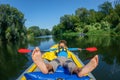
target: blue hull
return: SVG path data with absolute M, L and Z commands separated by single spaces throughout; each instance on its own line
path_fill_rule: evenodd
M 67 69 L 60 67 L 58 67 L 57 71 L 51 74 L 44 74 L 39 71 L 35 72 L 28 73 L 24 74 L 27 80 L 90 80 L 90 77 L 89 76 L 79 77 L 75 74 L 70 74 Z

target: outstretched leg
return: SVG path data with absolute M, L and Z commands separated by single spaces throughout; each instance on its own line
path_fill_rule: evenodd
M 48 71 L 47 67 L 42 58 L 42 56 L 39 48 L 37 47 L 33 50 L 32 54 L 32 58 L 34 62 L 41 71 L 42 73 L 47 74 L 48 72 Z
M 89 63 L 84 66 L 84 67 L 80 69 L 78 67 L 77 72 L 78 76 L 80 77 L 84 76 L 92 71 L 97 67 L 98 63 L 98 55 L 95 55 L 90 61 Z M 75 71 L 76 71 L 76 70 L 75 69 Z

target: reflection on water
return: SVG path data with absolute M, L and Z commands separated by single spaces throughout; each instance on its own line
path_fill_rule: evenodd
M 77 37 L 66 37 L 58 38 L 54 38 L 54 41 L 60 41 L 58 40 L 63 39 L 67 40 L 69 48 L 70 47 L 76 47 L 85 48 L 94 46 L 98 48 L 98 51 L 97 52 L 93 52 L 91 53 L 87 51 L 78 52 L 77 55 L 78 53 L 79 59 L 80 57 L 85 64 L 88 62 L 88 59 L 96 54 L 100 55 L 99 56 L 99 64 L 97 68 L 92 72 L 95 76 L 97 80 L 119 80 L 120 78 L 119 73 L 120 75 L 120 45 L 119 40 L 120 42 L 120 37 L 103 36 L 86 36 L 83 38 L 84 37 L 79 37 L 75 36 Z
M 31 41 L 25 42 L 27 41 L 22 41 L 22 40 L 17 42 L 11 43 L 12 42 L 7 43 L 3 42 L 0 42 L 0 66 L 1 70 L 0 73 L 1 77 L 0 78 L 2 80 L 13 80 L 17 78 L 32 62 L 31 57 L 31 53 L 24 55 L 21 54 L 16 51 L 20 48 L 26 48 L 33 49 L 37 46 L 41 48 L 41 50 L 43 50 L 47 49 L 54 44 L 60 42 L 58 41 L 62 39 L 66 40 L 69 47 L 76 47 L 83 48 L 92 47 L 94 46 L 98 48 L 98 50 L 97 52 L 93 52 L 91 53 L 87 51 L 75 52 L 75 54 L 77 54 L 85 64 L 89 61 L 90 57 L 95 56 L 93 55 L 98 54 L 99 56 L 99 64 L 97 68 L 92 72 L 96 78 L 98 80 L 116 80 L 120 79 L 120 75 L 119 77 L 120 71 L 120 48 L 119 50 L 120 46 L 119 40 L 120 42 L 120 37 L 102 36 L 87 36 L 83 37 L 73 36 L 75 37 L 68 36 L 56 37 L 48 36 L 50 37 L 45 36 L 39 37 Z
M 4 42 L 0 42 L 0 79 L 3 80 L 7 80 L 11 78 L 11 80 L 16 78 L 17 75 L 23 70 L 24 66 L 28 60 L 27 59 L 25 55 L 18 54 L 17 51 L 21 45 L 22 48 L 22 46 L 26 46 L 27 47 L 24 43 L 24 42 L 19 43 L 17 42 L 12 42 L 14 43 L 9 42 L 9 43 Z
M 47 38 L 51 38 L 52 36 L 53 35 L 49 35 L 45 36 L 40 36 L 35 38 L 40 38 L 44 39 Z

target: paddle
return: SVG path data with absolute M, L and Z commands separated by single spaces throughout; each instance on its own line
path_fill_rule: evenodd
M 18 50 L 19 53 L 24 54 L 28 53 L 33 51 L 33 50 L 22 48 Z M 40 51 L 43 52 L 47 52 L 47 50 L 43 50 L 45 51 Z
M 33 50 L 22 48 L 17 51 L 20 53 L 25 54 L 33 51 Z M 98 51 L 97 50 L 97 48 L 95 47 L 88 47 L 90 48 L 83 49 L 81 50 L 86 50 L 90 52 Z M 47 52 L 47 50 L 43 51 L 40 52 Z
M 90 47 L 85 49 L 88 51 L 91 52 L 97 51 L 97 48 L 95 47 Z

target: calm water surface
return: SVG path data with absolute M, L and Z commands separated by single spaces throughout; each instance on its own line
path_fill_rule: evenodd
M 15 80 L 25 69 L 31 65 L 32 61 L 31 57 L 31 53 L 27 54 L 24 55 L 17 52 L 18 49 L 23 48 L 33 49 L 37 46 L 41 48 L 41 50 L 43 50 L 47 49 L 51 46 L 56 43 L 58 43 L 59 40 L 64 39 L 68 42 L 68 46 L 71 47 L 76 47 L 85 48 L 94 46 L 98 48 L 98 51 L 92 53 L 87 51 L 75 52 L 79 57 L 85 64 L 89 61 L 90 57 L 95 56 L 93 55 L 98 54 L 99 56 L 99 64 L 97 68 L 92 72 L 94 76 L 95 76 L 97 80 L 120 80 L 120 45 L 119 40 L 120 42 L 120 37 L 101 36 L 93 36 L 77 37 L 79 36 L 74 37 L 68 36 L 70 37 L 62 37 L 56 38 L 58 37 L 45 36 L 41 36 L 43 37 L 38 37 L 34 40 L 30 41 L 26 41 L 22 40 L 17 42 L 7 42 L 9 43 L 4 42 L 0 42 L 0 80 Z

